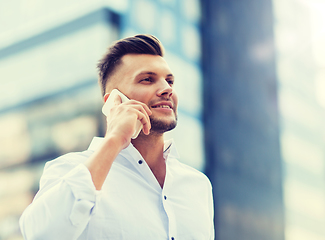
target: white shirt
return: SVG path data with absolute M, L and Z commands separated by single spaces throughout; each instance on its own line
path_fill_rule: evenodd
M 27 240 L 141 240 L 214 240 L 213 209 L 212 189 L 209 179 L 202 173 L 177 161 L 178 154 L 172 141 L 166 141 L 164 155 L 166 162 L 166 175 L 163 189 L 159 184 L 152 172 L 139 152 L 131 144 L 117 156 L 100 191 L 96 190 L 87 167 L 83 164 L 102 142 L 101 138 L 94 138 L 88 150 L 80 153 L 69 153 L 47 163 L 40 181 L 40 189 L 30 206 L 25 210 L 20 220 L 20 224 L 23 236 Z

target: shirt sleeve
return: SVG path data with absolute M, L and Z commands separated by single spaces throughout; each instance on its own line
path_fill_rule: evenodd
M 75 240 L 83 233 L 91 217 L 95 212 L 97 200 L 100 194 L 96 190 L 91 178 L 90 173 L 87 168 L 83 163 L 74 163 L 64 159 L 52 161 L 46 164 L 40 183 L 40 189 L 33 201 L 24 212 L 20 219 L 20 227 L 25 240 L 58 240 Z

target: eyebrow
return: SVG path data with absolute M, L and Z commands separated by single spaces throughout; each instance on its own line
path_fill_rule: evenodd
M 144 72 L 140 72 L 137 76 L 144 75 L 152 75 L 156 76 L 157 74 L 155 72 L 145 71 Z M 170 73 L 169 75 L 168 73 L 166 77 L 174 77 L 174 75 Z

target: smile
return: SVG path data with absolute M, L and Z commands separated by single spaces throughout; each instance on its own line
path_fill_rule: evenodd
M 156 106 L 152 106 L 152 108 L 166 108 L 170 109 L 172 108 L 168 105 L 158 105 Z
M 173 103 L 169 101 L 161 101 L 159 102 L 158 102 L 150 107 L 153 107 L 151 108 L 162 109 L 173 109 Z

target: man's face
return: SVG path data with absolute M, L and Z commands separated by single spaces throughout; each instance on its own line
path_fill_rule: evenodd
M 128 54 L 122 57 L 122 62 L 113 75 L 111 81 L 117 88 L 129 98 L 145 103 L 153 113 L 150 117 L 151 125 L 151 131 L 161 133 L 171 130 L 176 126 L 177 118 L 177 110 L 178 98 L 173 88 L 174 78 L 166 61 L 161 56 L 145 54 Z

